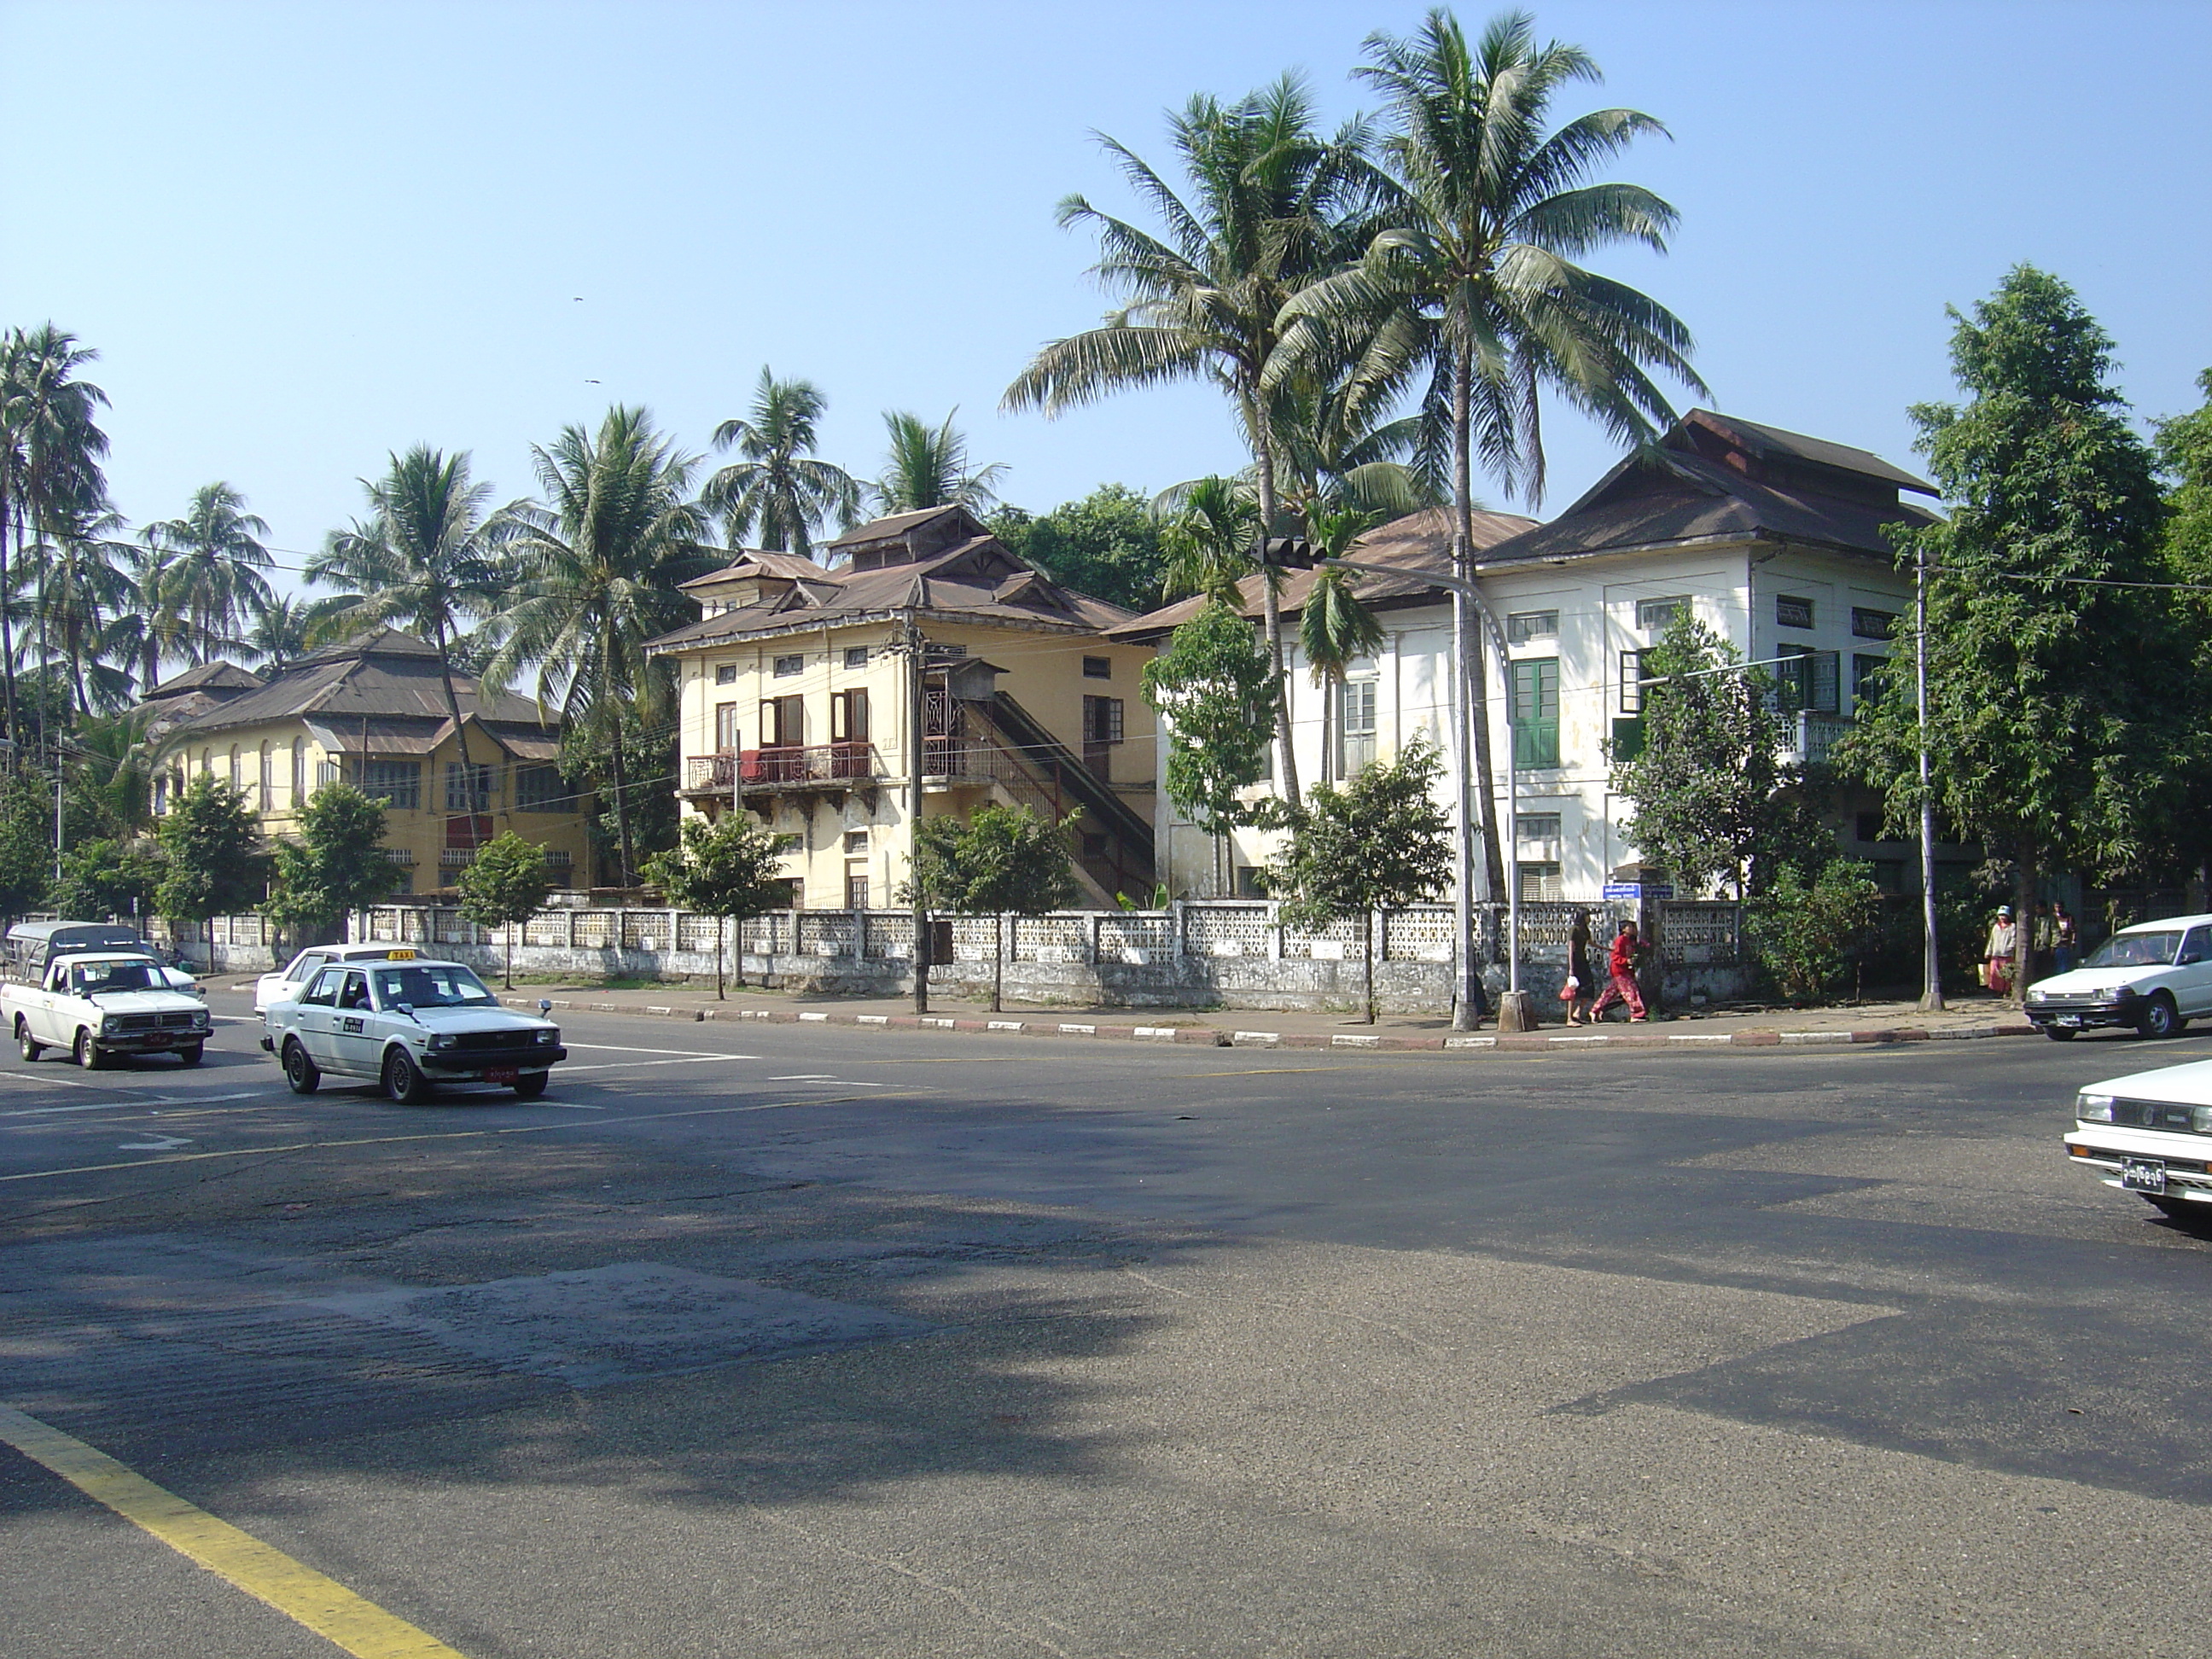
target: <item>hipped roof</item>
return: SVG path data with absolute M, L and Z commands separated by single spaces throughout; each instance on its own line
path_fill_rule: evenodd
M 1132 612 L 1061 586 L 986 532 L 921 559 L 866 570 L 818 568 L 787 591 L 720 613 L 659 636 L 648 647 L 657 654 L 718 643 L 888 618 L 909 611 L 931 617 L 993 626 L 1072 633 L 1097 633 L 1128 621 Z M 915 525 L 963 510 L 950 507 L 898 515 L 861 526 L 830 545 L 846 550 L 860 543 L 896 541 Z M 746 574 L 744 564 L 763 556 L 749 553 L 720 578 L 726 580 Z
M 1364 533 L 1346 551 L 1346 556 L 1363 562 L 1404 567 L 1403 575 L 1346 573 L 1357 597 L 1370 609 L 1433 602 L 1448 592 L 1428 577 L 1450 574 L 1453 513 L 1449 507 L 1437 507 L 1405 516 Z M 1195 616 L 1206 602 L 1201 595 L 1188 597 L 1133 619 L 1111 630 L 1116 640 L 1149 641 Z M 1536 520 L 1516 514 L 1477 512 L 1472 515 L 1473 545 L 1479 552 L 1536 526 Z M 1297 615 L 1321 573 L 1308 569 L 1288 574 L 1278 604 L 1284 616 Z M 1255 574 L 1239 583 L 1239 607 L 1245 617 L 1256 619 L 1263 614 L 1262 578 Z
M 436 649 L 419 639 L 389 629 L 365 640 L 327 647 L 302 658 L 263 684 L 177 725 L 167 735 L 173 743 L 249 726 L 304 720 L 326 746 L 359 753 L 363 726 L 385 746 L 372 742 L 369 752 L 427 753 L 451 733 L 452 721 Z M 558 754 L 558 729 L 540 720 L 537 705 L 527 698 L 504 693 L 483 694 L 475 679 L 456 673 L 453 686 L 462 715 L 520 758 L 550 758 Z

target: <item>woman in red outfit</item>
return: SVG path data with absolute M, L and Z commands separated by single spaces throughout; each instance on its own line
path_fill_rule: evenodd
M 1608 951 L 1609 982 L 1592 1009 L 1589 1018 L 1594 1023 L 1601 1021 L 1609 1007 L 1617 1003 L 1626 1003 L 1632 1023 L 1644 1021 L 1648 1016 L 1635 975 L 1641 949 L 1636 921 L 1625 921 Z

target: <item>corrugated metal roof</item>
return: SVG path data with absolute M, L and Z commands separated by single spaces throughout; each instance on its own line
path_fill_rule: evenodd
M 967 510 L 951 503 L 888 516 L 854 527 L 824 545 L 827 550 L 844 549 L 898 538 L 915 527 L 951 514 L 963 514 Z
M 1916 493 L 1935 495 L 1939 493 L 1931 484 L 1889 464 L 1870 452 L 1709 410 L 1696 410 L 1686 416 L 1679 425 L 1697 424 L 1738 443 L 1751 453 L 1768 456 L 1779 456 L 1856 474 Z
M 212 708 L 172 728 L 171 738 L 313 716 L 343 731 L 365 719 L 427 720 L 435 725 L 449 718 L 446 689 L 434 648 L 410 636 L 389 630 L 368 641 L 327 647 L 296 662 L 258 688 Z M 465 717 L 543 729 L 534 702 L 509 693 L 482 695 L 475 680 L 456 673 L 453 691 Z

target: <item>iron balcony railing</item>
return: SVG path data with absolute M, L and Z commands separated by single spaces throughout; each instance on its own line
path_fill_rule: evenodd
M 863 741 L 815 745 L 775 746 L 688 757 L 685 788 L 693 791 L 728 791 L 733 788 L 787 788 L 872 780 L 883 774 L 879 758 L 871 744 Z

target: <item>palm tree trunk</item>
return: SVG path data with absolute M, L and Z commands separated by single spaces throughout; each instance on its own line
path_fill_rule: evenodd
M 476 839 L 474 780 L 469 748 L 452 671 L 446 626 L 441 619 L 434 629 L 434 638 L 441 665 L 442 686 L 455 732 L 464 789 L 464 807 L 471 817 L 470 837 L 472 846 Z
M 1455 653 L 1464 672 L 1466 715 L 1472 726 L 1471 757 L 1488 893 L 1493 899 L 1504 890 L 1505 875 L 1498 836 L 1483 641 L 1471 602 L 1455 606 Z M 1472 348 L 1464 343 L 1455 349 L 1453 380 L 1453 557 L 1455 574 L 1471 582 L 1475 574 L 1472 544 L 1471 408 Z
M 0 524 L 0 673 L 4 673 L 4 689 L 6 733 L 11 743 L 18 744 L 15 753 L 20 754 L 14 647 L 11 617 L 12 611 L 8 540 L 11 529 L 15 536 L 15 565 L 21 566 L 21 544 L 20 525 Z
M 1289 715 L 1285 682 L 1281 613 L 1275 583 L 1264 568 L 1261 574 L 1264 628 L 1269 657 L 1276 736 L 1280 755 L 1283 798 L 1292 809 L 1300 805 L 1300 792 Z M 1259 533 L 1263 541 L 1272 532 L 1278 505 L 1271 434 L 1263 418 L 1255 414 L 1254 447 L 1257 461 L 1260 524 Z

